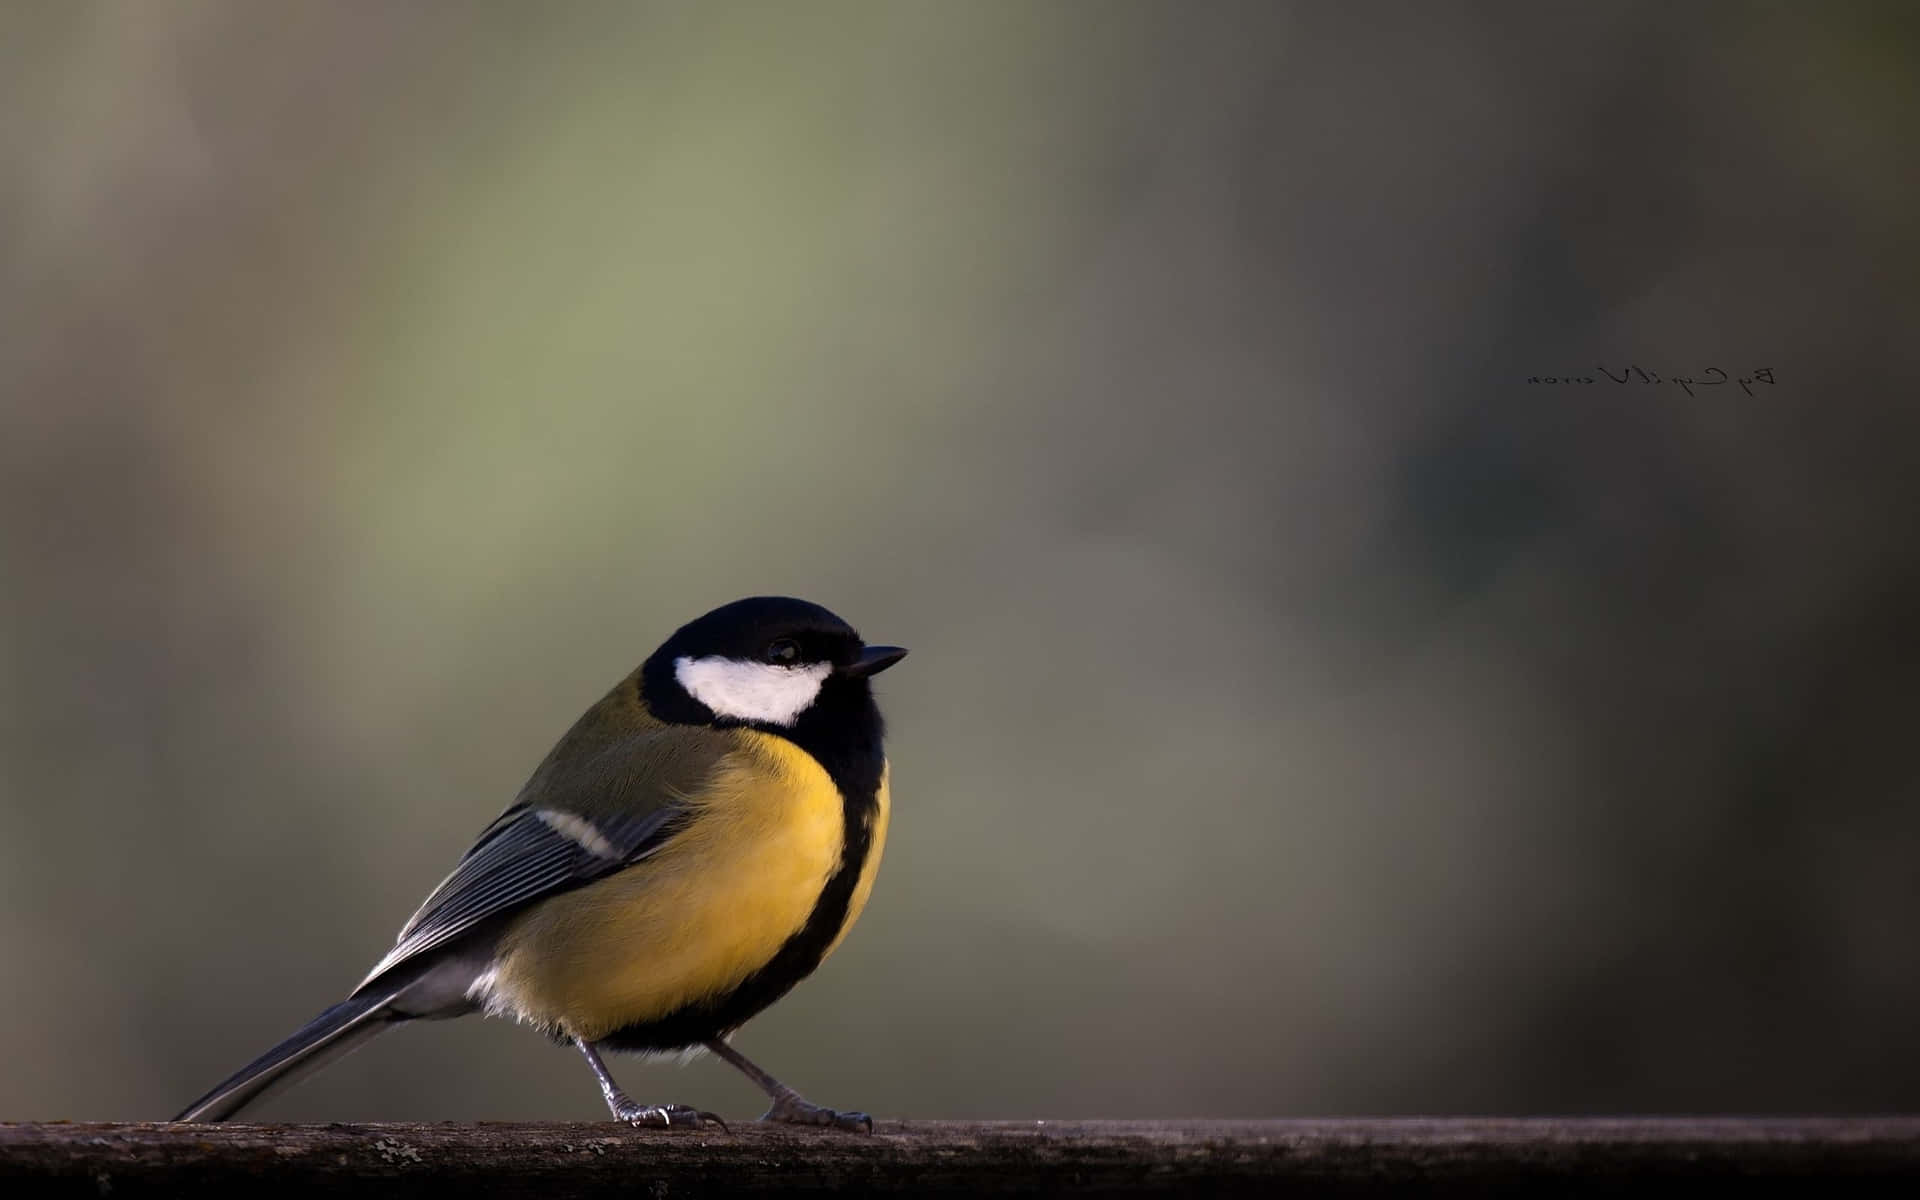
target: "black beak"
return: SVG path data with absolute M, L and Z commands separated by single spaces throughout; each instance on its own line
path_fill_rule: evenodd
M 858 657 L 851 663 L 839 668 L 838 673 L 847 677 L 862 678 L 879 673 L 903 659 L 909 653 L 906 648 L 881 645 L 869 645 L 863 647 Z

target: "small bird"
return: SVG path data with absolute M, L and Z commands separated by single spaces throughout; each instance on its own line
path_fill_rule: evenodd
M 904 658 L 905 648 L 869 644 L 827 608 L 792 598 L 754 596 L 721 607 L 684 626 L 572 725 L 520 791 L 401 929 L 395 946 L 349 995 L 186 1108 L 175 1121 L 224 1121 L 275 1086 L 335 1059 L 398 1022 L 483 1013 L 514 1018 L 578 1048 L 595 1075 L 614 1119 L 642 1127 L 725 1124 L 685 1105 L 636 1105 L 610 1076 L 602 1050 L 667 1051 L 704 1047 L 748 1076 L 773 1102 L 762 1120 L 871 1131 L 870 1117 L 813 1105 L 729 1046 L 728 1037 L 816 969 L 845 936 L 869 899 L 889 822 L 889 769 L 869 678 Z

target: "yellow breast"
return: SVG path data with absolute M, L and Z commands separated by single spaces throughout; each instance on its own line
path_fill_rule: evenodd
M 842 798 L 823 767 L 786 739 L 745 731 L 740 751 L 727 756 L 698 795 L 688 798 L 694 813 L 682 831 L 647 860 L 580 889 L 542 901 L 522 915 L 502 936 L 488 1006 L 544 1028 L 594 1040 L 623 1027 L 655 1020 L 697 1001 L 725 994 L 764 964 L 803 926 L 842 855 L 845 816 Z M 868 895 L 885 821 L 884 785 L 873 845 L 847 923 Z

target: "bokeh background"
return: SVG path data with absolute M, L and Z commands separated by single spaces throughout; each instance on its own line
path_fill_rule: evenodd
M 346 991 L 573 717 L 683 620 L 744 593 L 802 594 L 915 653 L 879 689 L 893 725 L 897 818 L 874 904 L 838 957 L 739 1040 L 816 1100 L 893 1117 L 1882 1110 L 1920 1107 L 1920 799 L 1913 675 L 1920 658 L 1919 7 L 1890 4 L 383 3 L 18 2 L 0 12 L 0 1119 L 161 1118 Z M 605 1110 L 577 1055 L 495 1021 L 405 1028 L 258 1110 L 268 1119 L 600 1119 Z M 722 1065 L 615 1064 L 634 1094 L 751 1116 L 761 1098 Z M 1773 386 L 1610 383 L 1633 364 L 1663 376 L 1771 369 Z

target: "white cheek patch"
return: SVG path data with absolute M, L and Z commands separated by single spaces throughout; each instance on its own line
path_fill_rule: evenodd
M 687 693 L 720 716 L 789 727 L 812 704 L 833 667 L 828 662 L 791 667 L 713 656 L 696 659 L 684 656 L 675 660 L 675 677 Z

